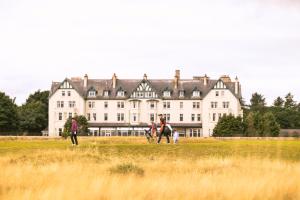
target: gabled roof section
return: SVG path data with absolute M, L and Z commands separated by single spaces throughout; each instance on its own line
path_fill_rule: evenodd
M 238 94 L 235 93 L 235 82 L 225 82 L 220 79 L 217 80 L 213 83 L 215 84 L 211 84 L 210 88 L 209 88 L 207 93 L 204 93 L 206 94 L 202 97 L 204 98 L 209 92 L 210 91 L 214 89 L 226 89 L 224 90 L 228 89 L 236 98 L 241 99 L 242 99 L 240 88 Z
M 59 89 L 73 89 L 77 91 L 80 96 L 84 97 L 84 93 L 82 92 L 83 84 L 82 80 L 81 79 L 79 80 L 73 81 L 67 78 L 66 78 L 61 82 L 52 82 L 51 90 L 49 96 L 50 97 Z
M 150 96 L 154 98 L 158 96 L 157 92 L 155 88 L 153 86 L 148 80 L 143 79 L 135 88 L 135 89 L 131 91 L 130 96 L 134 98 L 138 96 L 135 95 L 135 93 L 141 93 L 148 92 L 153 93 L 155 94 Z
M 156 92 L 156 90 L 148 80 L 142 80 L 132 92 L 132 93 L 138 91 L 136 92 L 141 92 L 145 91 L 150 92 Z
M 213 88 L 216 89 L 227 89 L 226 84 L 220 79 L 219 79 L 216 84 L 215 84 Z

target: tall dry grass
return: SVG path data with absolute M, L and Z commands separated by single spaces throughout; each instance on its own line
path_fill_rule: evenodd
M 271 160 L 252 157 L 244 158 L 238 157 L 218 158 L 214 157 L 204 158 L 189 158 L 188 154 L 184 157 L 171 158 L 164 154 L 155 157 L 138 155 L 131 155 L 120 157 L 117 153 L 109 155 L 102 155 L 92 149 L 81 150 L 73 149 L 35 151 L 30 154 L 15 153 L 2 155 L 0 159 L 0 199 L 73 199 L 170 199 L 174 200 L 191 199 L 220 199 L 224 200 L 243 199 L 247 200 L 288 199 L 300 199 L 300 163 L 277 160 Z

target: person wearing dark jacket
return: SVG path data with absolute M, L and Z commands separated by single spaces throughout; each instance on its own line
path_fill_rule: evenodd
M 75 118 L 72 118 L 71 131 L 71 137 L 72 145 L 78 145 L 77 137 L 78 129 L 78 124 Z
M 164 134 L 165 135 L 167 139 L 167 143 L 169 144 L 170 142 L 168 130 L 167 131 L 168 127 L 166 125 L 166 121 L 164 117 L 163 118 L 162 114 L 158 115 L 160 116 L 160 130 L 159 137 L 157 143 L 158 144 L 160 143 L 162 135 Z

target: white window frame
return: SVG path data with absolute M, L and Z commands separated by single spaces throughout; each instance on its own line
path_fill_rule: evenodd
M 163 94 L 164 97 L 171 97 L 171 91 L 164 91 Z
M 92 90 L 88 92 L 88 96 L 91 97 L 96 97 L 96 91 Z
M 193 92 L 193 97 L 200 97 L 200 91 L 196 91 L 198 90 L 194 91 Z

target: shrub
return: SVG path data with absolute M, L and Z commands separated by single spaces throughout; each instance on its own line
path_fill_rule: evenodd
M 110 170 L 110 173 L 115 174 L 133 174 L 141 176 L 145 175 L 144 174 L 144 170 L 141 168 L 131 163 L 126 163 L 124 164 L 120 164 L 114 167 L 112 167 L 108 170 Z

